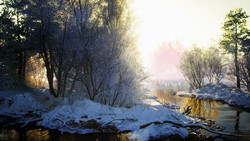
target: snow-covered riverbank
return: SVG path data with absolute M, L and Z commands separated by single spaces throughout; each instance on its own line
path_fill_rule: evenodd
M 88 123 L 88 121 L 94 120 L 101 124 L 102 127 L 112 126 L 116 127 L 120 131 L 131 131 L 128 135 L 131 139 L 146 140 L 150 137 L 156 137 L 162 135 L 167 136 L 175 134 L 179 134 L 183 138 L 187 137 L 189 133 L 185 128 L 179 128 L 173 127 L 173 125 L 169 123 L 158 125 L 152 124 L 145 128 L 141 128 L 150 123 L 158 122 L 162 123 L 166 121 L 183 124 L 193 123 L 195 119 L 191 119 L 162 106 L 162 105 L 154 100 L 150 99 L 144 100 L 142 105 L 135 106 L 131 108 L 120 108 L 112 107 L 104 105 L 87 100 L 78 101 L 72 105 L 66 105 L 57 107 L 53 110 L 51 112 L 47 113 L 42 116 L 44 120 L 38 123 L 46 127 L 60 129 L 58 130 L 72 132 L 83 133 L 100 132 L 95 129 L 86 129 L 84 126 L 76 129 L 73 125 L 65 124 L 74 121 L 74 125 L 79 125 L 82 123 Z
M 64 132 L 77 133 L 83 134 L 87 133 L 110 132 L 120 132 L 127 133 L 127 135 L 130 139 L 143 140 L 147 140 L 150 138 L 156 138 L 160 136 L 180 135 L 183 138 L 187 137 L 189 133 L 186 128 L 190 126 L 197 127 L 202 127 L 215 132 L 219 132 L 207 126 L 205 126 L 204 121 L 197 119 L 185 116 L 170 109 L 162 105 L 154 99 L 145 99 L 140 101 L 134 106 L 130 108 L 112 107 L 91 101 L 87 99 L 79 100 L 70 105 L 67 101 L 67 97 L 65 100 L 59 99 L 55 99 L 47 93 L 41 93 L 38 97 L 36 94 L 28 92 L 22 93 L 7 91 L 0 91 L 1 98 L 0 115 L 17 116 L 21 116 L 25 117 L 28 115 L 36 115 L 35 118 L 31 118 L 21 122 L 25 123 L 21 126 L 23 127 L 33 120 L 38 120 L 37 124 L 46 127 L 53 129 L 57 129 Z
M 229 104 L 229 105 L 242 106 L 245 108 L 250 108 L 250 96 L 249 92 L 244 92 L 239 89 L 227 87 L 226 85 L 222 84 L 215 85 L 213 84 L 208 84 L 203 88 L 202 88 L 190 91 L 185 91 L 177 92 L 177 94 L 175 95 L 182 96 L 197 97 L 203 99 L 211 99 L 220 100 L 225 102 Z

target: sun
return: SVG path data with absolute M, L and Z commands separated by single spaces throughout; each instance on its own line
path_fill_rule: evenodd
M 204 19 L 203 15 L 199 14 L 195 9 L 196 8 L 192 9 L 192 5 L 188 7 L 188 8 L 182 5 L 186 5 L 185 1 L 165 0 L 135 0 L 133 7 L 135 8 L 136 14 L 142 22 L 139 30 L 140 32 L 139 47 L 142 52 L 143 57 L 145 63 L 149 62 L 149 58 L 150 54 L 154 51 L 156 47 L 165 42 L 176 40 L 182 42 L 185 48 L 189 48 L 192 44 L 196 43 L 200 43 L 203 45 L 208 43 L 210 39 L 209 34 L 210 30 L 209 27 L 204 27 L 205 25 L 200 22 Z M 195 3 L 193 5 L 195 8 Z

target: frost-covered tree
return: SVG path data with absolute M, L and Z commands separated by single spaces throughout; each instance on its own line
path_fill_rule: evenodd
M 89 99 L 113 106 L 126 106 L 136 95 L 140 93 L 141 87 L 141 82 L 145 77 L 137 48 L 136 47 L 136 35 L 134 31 L 134 17 L 129 5 L 129 1 L 125 0 L 98 0 L 94 1 L 84 0 L 77 0 L 73 1 L 63 0 L 26 0 L 26 8 L 22 9 L 22 14 L 25 18 L 22 25 L 26 32 L 25 44 L 33 47 L 29 54 L 29 60 L 36 56 L 38 61 L 41 56 L 46 70 L 46 75 L 48 82 L 50 93 L 56 97 L 63 97 L 68 95 L 75 96 L 75 92 L 86 94 Z M 28 68 L 32 70 L 37 68 Z
M 224 76 L 225 71 L 224 70 L 223 57 L 221 54 L 221 51 L 217 48 L 213 47 L 209 47 L 209 48 L 203 51 L 204 58 L 206 63 L 205 64 L 206 69 L 205 74 L 206 78 L 208 79 L 209 83 L 213 83 L 214 80 L 217 84 L 218 84 Z
M 250 91 L 250 31 L 248 31 L 248 32 L 241 44 L 242 44 L 242 46 L 241 50 L 244 54 L 243 57 L 240 62 L 240 72 L 241 80 L 243 84 L 243 85 L 247 87 L 248 91 Z
M 47 0 L 43 1 L 35 0 L 30 0 L 29 8 L 24 11 L 28 15 L 27 22 L 28 20 L 27 27 L 31 34 L 29 41 L 33 41 L 32 44 L 37 47 L 35 50 L 40 53 L 40 54 L 43 59 L 45 66 L 46 70 L 46 74 L 48 81 L 50 93 L 56 97 L 64 97 L 67 86 L 67 84 L 69 77 L 69 73 L 73 66 L 75 59 L 74 52 L 71 50 L 74 50 L 74 42 L 73 38 L 75 37 L 72 30 L 73 26 L 70 20 L 69 15 L 70 15 L 69 6 L 66 1 L 53 1 Z M 53 84 L 56 80 L 56 85 Z
M 250 59 L 250 55 L 247 56 L 241 57 L 239 60 L 240 77 L 242 84 L 246 87 L 249 92 L 250 90 L 250 70 L 249 72 L 250 67 L 248 59 L 249 61 Z
M 206 62 L 203 53 L 202 49 L 195 46 L 194 46 L 189 50 L 187 50 L 185 51 L 183 56 L 179 67 L 184 77 L 189 84 L 191 88 L 195 89 L 204 86 L 204 81 L 206 69 Z
M 91 24 L 90 29 L 84 29 L 89 26 L 80 27 L 81 31 L 87 30 L 89 34 L 88 35 L 80 35 L 81 39 L 86 42 L 86 46 L 80 49 L 82 53 L 79 62 L 79 71 L 77 79 L 84 87 L 87 94 L 90 99 L 96 101 L 113 106 L 114 105 L 125 106 L 127 102 L 132 100 L 136 94 L 138 94 L 140 90 L 140 82 L 144 76 L 141 63 L 138 59 L 138 53 L 135 44 L 135 38 L 132 33 L 133 33 L 132 17 L 128 5 L 127 1 L 102 1 L 105 2 L 107 7 L 99 7 L 100 4 L 97 5 L 99 9 L 98 11 L 93 11 L 94 16 L 96 13 L 98 16 L 95 22 Z M 96 25 L 95 30 L 90 30 L 96 23 L 100 23 Z M 95 7 L 95 5 L 92 6 L 83 8 L 88 8 Z M 79 13 L 87 14 L 88 13 L 80 12 Z M 80 18 L 85 16 L 76 16 Z M 92 21 L 85 21 L 87 23 Z M 79 19 L 78 21 L 84 21 Z

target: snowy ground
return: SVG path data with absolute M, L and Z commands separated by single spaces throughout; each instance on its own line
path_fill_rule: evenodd
M 162 123 L 165 121 L 169 121 L 171 122 L 185 124 L 194 122 L 194 120 L 186 117 L 169 109 L 164 107 L 159 103 L 151 99 L 147 99 L 143 101 L 144 105 L 140 105 L 129 108 L 117 108 L 108 106 L 93 102 L 89 100 L 78 101 L 72 105 L 66 105 L 57 107 L 53 110 L 51 112 L 47 113 L 42 116 L 44 120 L 39 123 L 44 126 L 51 128 L 55 128 L 63 131 L 83 133 L 97 132 L 91 129 L 77 128 L 71 126 L 63 125 L 62 122 L 66 123 L 73 120 L 77 123 L 83 123 L 93 119 L 97 121 L 103 125 L 101 126 L 114 125 L 118 130 L 123 131 L 130 130 L 133 131 L 127 135 L 133 139 L 144 140 L 148 140 L 148 138 L 152 136 L 155 137 L 162 135 L 168 136 L 174 134 L 178 134 L 184 138 L 188 136 L 188 131 L 184 128 L 179 128 L 173 127 L 173 125 L 168 123 L 164 124 L 157 125 L 153 124 L 145 128 L 140 128 L 140 127 L 149 123 L 157 122 Z
M 30 92 L 21 93 L 10 91 L 0 91 L 0 115 L 24 115 L 30 112 L 39 112 L 41 121 L 36 124 L 53 129 L 57 129 L 64 132 L 65 131 L 73 133 L 78 133 L 82 134 L 86 133 L 115 131 L 126 132 L 129 138 L 139 140 L 147 140 L 150 138 L 156 138 L 160 136 L 180 135 L 183 138 L 187 137 L 189 133 L 185 127 L 190 125 L 199 126 L 204 126 L 204 121 L 197 119 L 185 116 L 170 109 L 162 105 L 154 99 L 145 99 L 135 103 L 138 105 L 128 108 L 112 107 L 91 101 L 87 99 L 79 100 L 70 105 L 67 101 L 67 97 L 63 102 L 62 99 L 56 99 L 48 94 L 44 93 L 35 94 Z
M 188 91 L 190 92 L 185 91 L 177 92 L 178 97 L 179 96 L 183 96 L 196 97 L 203 99 L 211 99 L 220 100 L 224 101 L 230 105 L 242 106 L 246 108 L 250 108 L 250 96 L 249 92 L 243 92 L 239 89 L 227 87 L 226 85 L 222 84 L 215 85 L 213 84 L 208 84 L 203 88 L 202 88 L 194 90 Z

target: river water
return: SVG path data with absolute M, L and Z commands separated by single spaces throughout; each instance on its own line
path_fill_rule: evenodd
M 180 106 L 182 108 L 176 111 L 180 112 L 184 112 L 183 107 L 191 106 L 192 107 L 191 114 L 192 115 L 196 114 L 197 117 L 203 118 L 214 121 L 219 126 L 225 127 L 224 133 L 225 132 L 229 133 L 239 136 L 237 137 L 219 137 L 218 135 L 209 133 L 205 131 L 202 131 L 202 133 L 209 136 L 213 136 L 216 138 L 220 138 L 226 140 L 228 139 L 233 140 L 250 140 L 250 109 L 244 109 L 237 107 L 233 107 L 219 101 L 208 99 L 203 99 L 187 97 L 181 97 L 174 95 L 173 94 L 170 90 L 162 88 L 155 88 L 151 90 L 151 94 L 157 96 L 159 101 L 164 102 L 170 102 Z
M 124 134 L 97 133 L 89 134 L 83 134 L 85 135 L 79 134 L 63 133 L 59 132 L 61 131 L 55 130 L 40 128 L 36 127 L 38 128 L 30 129 L 6 129 L 0 128 L 0 141 L 127 141 L 129 140 L 127 136 Z

